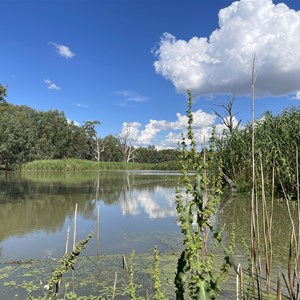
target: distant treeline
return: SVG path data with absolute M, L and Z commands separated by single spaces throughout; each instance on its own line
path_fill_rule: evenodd
M 23 163 L 39 160 L 70 159 L 96 160 L 104 162 L 121 162 L 125 161 L 124 150 L 123 140 L 116 135 L 109 135 L 103 138 L 98 137 L 95 130 L 95 125 L 100 122 L 87 122 L 81 126 L 77 126 L 74 122 L 69 122 L 64 113 L 57 110 L 42 111 L 38 111 L 24 105 L 18 106 L 7 103 L 4 99 L 0 97 L 0 169 L 10 170 Z M 126 145 L 130 148 L 134 148 L 134 152 L 131 154 L 130 161 L 143 163 L 154 164 L 176 160 L 176 150 L 172 149 L 162 150 L 158 150 L 153 146 L 135 148 L 130 145 Z M 98 155 L 94 155 L 98 148 Z

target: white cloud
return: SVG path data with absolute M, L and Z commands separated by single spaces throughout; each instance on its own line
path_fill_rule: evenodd
M 61 56 L 65 58 L 70 59 L 75 56 L 75 52 L 74 54 L 69 47 L 65 45 L 61 45 L 54 42 L 49 42 L 47 43 L 55 47 L 57 51 Z
M 44 81 L 47 85 L 48 89 L 56 90 L 60 90 L 61 88 L 55 84 L 55 83 L 48 79 L 45 79 Z
M 293 97 L 293 99 L 298 100 L 300 100 L 300 91 L 297 91 L 295 97 Z
M 188 118 L 184 115 L 177 113 L 175 121 L 157 120 L 152 119 L 142 128 L 141 124 L 137 122 L 128 123 L 124 122 L 122 126 L 121 133 L 125 133 L 130 127 L 130 133 L 132 138 L 136 140 L 135 146 L 146 146 L 154 144 L 160 149 L 165 148 L 176 148 L 178 143 L 181 139 L 181 132 L 185 132 L 188 124 Z M 197 140 L 202 142 L 203 135 L 205 135 L 207 142 L 212 130 L 211 126 L 215 123 L 216 117 L 215 115 L 206 113 L 201 110 L 196 110 L 198 111 L 193 112 L 193 117 L 194 121 L 193 126 L 194 131 L 196 132 L 195 137 Z
M 138 122 L 124 122 L 122 125 L 121 131 L 120 134 L 122 135 L 126 135 L 128 134 L 131 139 L 136 140 L 138 137 L 139 133 L 139 129 L 141 126 L 142 125 Z
M 162 36 L 159 47 L 155 52 L 157 59 L 154 64 L 156 72 L 172 82 L 178 91 L 186 93 L 186 89 L 191 89 L 195 96 L 224 93 L 251 94 L 251 71 L 253 58 L 255 53 L 257 58 L 256 65 L 257 76 L 255 90 L 257 96 L 272 95 L 283 95 L 293 93 L 300 90 L 300 53 L 299 49 L 300 37 L 300 11 L 291 10 L 283 3 L 275 5 L 271 0 L 240 0 L 219 11 L 219 28 L 212 32 L 209 37 L 194 37 L 188 41 L 178 40 L 170 33 L 166 33 Z
M 79 127 L 80 125 L 80 123 L 76 121 L 72 120 L 71 120 L 67 118 L 67 120 L 68 124 L 72 124 L 72 122 L 75 126 Z
M 119 91 L 115 93 L 123 98 L 122 99 L 120 105 L 124 106 L 126 103 L 131 102 L 141 103 L 147 101 L 149 98 L 135 91 L 131 90 L 122 90 L 124 91 Z
M 119 201 L 121 209 L 123 215 L 139 215 L 142 211 L 147 215 L 149 219 L 154 219 L 161 218 L 172 217 L 176 216 L 176 209 L 174 203 L 174 188 L 168 190 L 159 186 L 155 187 L 153 191 L 143 190 L 145 191 L 137 191 L 133 189 L 130 189 L 130 185 L 128 190 L 124 190 L 120 197 Z
M 80 103 L 76 103 L 75 105 L 80 108 L 82 108 L 87 109 L 89 106 L 85 104 Z

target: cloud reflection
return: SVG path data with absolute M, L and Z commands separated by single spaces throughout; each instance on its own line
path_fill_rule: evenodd
M 171 188 L 166 189 L 165 187 L 157 186 L 152 189 L 146 189 L 138 191 L 129 189 L 125 190 L 121 193 L 119 201 L 121 209 L 123 215 L 132 215 L 136 216 L 142 213 L 146 214 L 149 219 L 153 219 L 171 217 L 175 217 L 177 213 L 175 205 L 175 190 Z

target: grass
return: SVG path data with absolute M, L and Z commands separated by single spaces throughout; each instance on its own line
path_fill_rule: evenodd
M 75 159 L 64 159 L 62 160 L 38 160 L 23 164 L 20 167 L 22 171 L 61 171 L 70 172 L 77 171 L 100 170 L 177 170 L 178 166 L 176 162 L 167 162 L 156 164 L 135 163 L 117 162 L 98 162 L 85 160 Z

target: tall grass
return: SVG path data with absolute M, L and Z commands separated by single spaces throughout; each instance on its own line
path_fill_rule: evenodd
M 62 160 L 38 160 L 23 164 L 21 167 L 21 171 L 59 171 L 70 172 L 77 171 L 100 170 L 178 170 L 178 162 L 167 162 L 156 164 L 135 163 L 117 162 L 98 162 L 85 160 L 75 159 L 64 159 Z
M 255 121 L 254 125 L 255 131 L 255 140 L 254 144 L 255 148 L 254 155 L 261 153 L 263 160 L 263 166 L 266 180 L 265 184 L 268 191 L 271 191 L 273 166 L 275 169 L 275 188 L 277 192 L 283 193 L 279 179 L 281 179 L 284 187 L 287 191 L 292 193 L 295 198 L 297 193 L 297 180 L 299 180 L 299 173 L 297 179 L 297 171 L 295 159 L 295 153 L 300 147 L 300 108 L 293 107 L 285 110 L 277 115 L 267 112 L 259 119 Z M 230 136 L 224 136 L 220 139 L 219 150 L 222 157 L 224 168 L 224 172 L 237 183 L 246 182 L 251 182 L 252 174 L 252 127 L 249 123 L 244 128 Z M 256 175 L 260 175 L 257 166 L 255 169 Z

